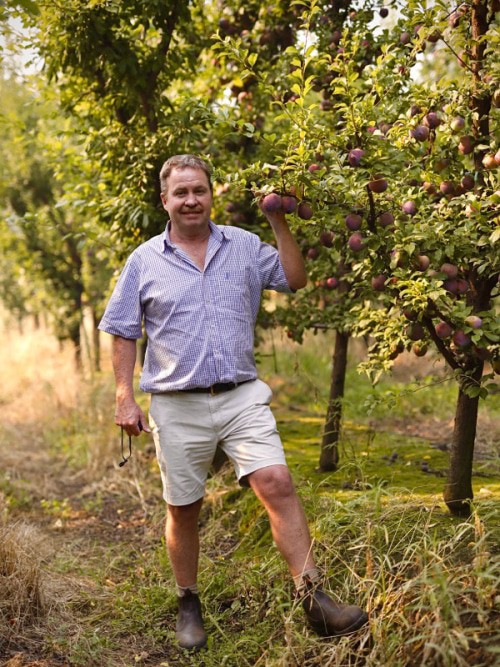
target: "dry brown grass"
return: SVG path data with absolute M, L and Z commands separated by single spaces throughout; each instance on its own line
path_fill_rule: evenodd
M 2 379 L 0 390 L 0 404 L 6 417 L 10 423 L 39 423 L 43 425 L 46 419 L 52 417 L 54 408 L 75 406 L 79 391 L 79 382 L 74 366 L 71 346 L 65 344 L 61 346 L 46 327 L 36 327 L 32 321 L 26 319 L 21 333 L 15 323 L 0 309 L 0 335 L 4 352 L 0 357 L 0 372 Z
M 0 525 L 0 627 L 4 629 L 7 636 L 13 632 L 17 633 L 40 618 L 46 609 L 43 587 L 42 563 L 43 559 L 43 540 L 41 534 L 33 526 L 17 522 L 12 524 L 4 523 Z

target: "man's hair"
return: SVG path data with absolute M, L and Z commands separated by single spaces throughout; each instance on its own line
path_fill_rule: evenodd
M 209 165 L 200 157 L 190 154 L 173 155 L 164 163 L 160 171 L 160 184 L 161 192 L 164 193 L 167 191 L 167 181 L 173 169 L 183 170 L 187 168 L 200 169 L 206 174 L 210 190 L 212 190 L 211 171 Z

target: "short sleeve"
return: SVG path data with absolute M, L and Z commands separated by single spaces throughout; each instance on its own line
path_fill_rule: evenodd
M 143 315 L 140 296 L 141 292 L 141 276 L 140 265 L 133 253 L 129 258 L 120 276 L 112 294 L 98 328 L 102 331 L 128 339 L 138 339 L 142 337 L 142 319 Z
M 258 257 L 259 267 L 263 288 L 274 290 L 280 292 L 291 292 L 278 252 L 272 245 L 260 241 L 259 255 Z

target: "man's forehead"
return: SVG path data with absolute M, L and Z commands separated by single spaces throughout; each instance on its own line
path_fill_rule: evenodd
M 208 186 L 208 178 L 206 173 L 201 169 L 189 167 L 181 168 L 174 167 L 172 170 L 168 179 L 170 186 L 188 185 L 199 184 L 201 183 Z

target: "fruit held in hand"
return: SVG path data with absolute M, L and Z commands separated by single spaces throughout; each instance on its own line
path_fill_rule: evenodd
M 281 210 L 282 204 L 282 200 L 281 196 L 275 193 L 270 193 L 264 197 L 261 204 L 262 210 L 266 213 L 270 214 L 275 213 Z
M 285 214 L 289 214 L 295 212 L 297 205 L 297 201 L 295 197 L 290 195 L 285 195 L 281 197 L 281 208 Z

